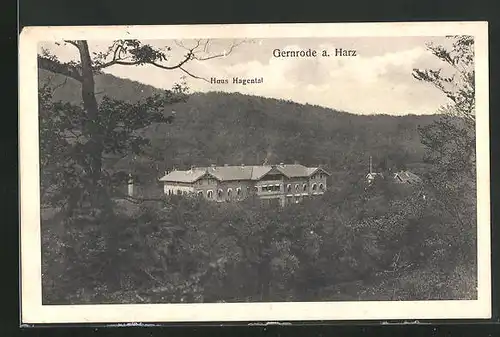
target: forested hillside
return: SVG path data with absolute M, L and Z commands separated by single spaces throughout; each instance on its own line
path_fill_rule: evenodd
M 174 167 L 181 169 L 194 165 L 227 164 L 258 164 L 266 160 L 270 163 L 292 163 L 296 161 L 306 165 L 322 165 L 333 172 L 351 174 L 366 173 L 369 156 L 373 156 L 375 169 L 382 170 L 409 167 L 419 173 L 422 169 L 423 146 L 420 141 L 417 128 L 436 120 L 436 115 L 426 116 L 409 115 L 396 117 L 387 115 L 363 116 L 312 105 L 304 105 L 293 102 L 232 93 L 211 92 L 193 94 L 184 102 L 165 107 L 167 112 L 176 111 L 174 124 L 152 124 L 141 131 L 152 142 L 147 151 L 148 156 L 130 156 L 112 164 L 119 168 L 131 171 L 143 181 L 153 181 L 167 169 Z M 125 79 L 120 79 L 110 75 L 102 74 L 96 76 L 96 89 L 98 99 L 107 96 L 115 99 L 134 102 L 161 91 L 155 88 Z M 40 70 L 40 86 L 49 81 L 56 88 L 53 99 L 79 104 L 79 84 L 72 80 Z

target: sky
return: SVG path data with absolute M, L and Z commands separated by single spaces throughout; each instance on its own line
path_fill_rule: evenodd
M 212 84 L 207 81 L 186 76 L 184 80 L 192 92 L 226 91 L 290 100 L 300 103 L 307 103 L 360 114 L 388 114 L 393 115 L 416 114 L 433 114 L 447 101 L 444 95 L 430 84 L 417 81 L 411 74 L 414 68 L 447 69 L 445 65 L 427 50 L 426 43 L 447 44 L 444 37 L 351 37 L 347 38 L 303 38 L 234 40 L 220 39 L 209 41 L 207 50 L 200 47 L 199 58 L 227 52 L 234 43 L 240 44 L 224 57 L 201 61 L 191 61 L 184 68 L 191 73 L 204 78 L 228 79 L 229 84 Z M 115 65 L 103 70 L 118 77 L 130 79 L 160 88 L 169 89 L 185 75 L 181 70 L 168 71 L 151 66 L 127 66 Z M 183 47 L 194 47 L 195 40 L 150 40 L 142 42 L 158 47 L 170 46 L 169 60 L 163 63 L 170 66 L 181 60 L 186 51 Z M 63 43 L 40 43 L 39 50 L 47 49 L 62 61 L 77 60 L 78 54 L 74 46 Z M 275 49 L 284 50 L 316 50 L 319 56 L 300 58 L 284 58 L 272 56 Z M 88 41 L 91 53 L 105 51 L 112 41 Z M 263 78 L 262 83 L 244 85 L 232 83 L 233 77 L 246 78 Z M 338 57 L 333 56 L 337 48 L 356 51 L 356 56 Z M 330 53 L 329 57 L 320 56 L 323 49 Z

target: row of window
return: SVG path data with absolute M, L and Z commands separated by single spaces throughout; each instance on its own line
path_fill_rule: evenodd
M 263 192 L 279 192 L 280 190 L 281 189 L 279 184 L 275 184 L 277 185 L 265 185 L 261 187 Z
M 319 173 L 314 175 L 310 178 L 315 179 L 320 179 L 327 178 L 327 175 L 323 173 Z
M 280 191 L 280 187 L 279 183 L 274 185 L 265 185 L 261 186 L 262 192 L 275 192 Z M 312 187 L 312 191 L 317 191 L 319 187 L 320 192 L 325 190 L 324 184 L 320 182 L 319 186 L 315 183 L 314 183 L 310 186 Z M 287 193 L 292 193 L 292 186 L 291 184 L 287 184 L 286 189 Z M 303 193 L 308 191 L 308 187 L 307 183 L 302 185 L 302 189 Z M 300 185 L 296 183 L 295 188 L 296 193 L 301 191 Z M 255 190 L 258 191 L 258 187 L 255 187 Z
M 262 187 L 262 192 L 269 192 L 280 191 L 280 185 L 267 185 Z M 313 192 L 318 190 L 323 191 L 325 190 L 324 186 L 321 182 L 318 186 L 315 182 L 312 186 L 312 190 Z M 217 196 L 219 199 L 223 198 L 224 192 L 221 188 L 217 192 Z M 230 198 L 233 196 L 233 192 L 232 188 L 228 188 L 227 193 L 227 197 Z M 176 190 L 176 195 L 185 195 L 189 192 L 187 191 Z M 213 191 L 208 189 L 207 194 L 207 198 L 212 199 L 213 197 Z M 240 197 L 242 193 L 241 188 L 237 187 L 236 190 L 236 196 Z M 292 185 L 288 184 L 286 188 L 287 193 L 292 193 Z M 307 193 L 307 184 L 302 184 L 302 191 Z M 295 188 L 295 192 L 300 192 L 300 185 L 296 183 Z M 168 195 L 173 195 L 174 191 L 168 189 Z M 199 191 L 198 195 L 202 196 L 204 195 L 203 191 Z M 258 191 L 258 187 L 255 187 L 255 190 Z
M 169 195 L 175 195 L 173 194 L 182 195 L 186 195 L 190 192 L 178 190 L 175 192 L 172 190 L 168 190 L 167 193 Z M 223 190 L 219 189 L 217 192 L 217 198 L 222 199 L 224 194 Z M 227 197 L 230 198 L 233 196 L 233 191 L 230 187 L 227 191 Z M 207 194 L 207 198 L 212 199 L 213 197 L 213 191 L 208 189 Z M 236 191 L 236 196 L 240 197 L 242 194 L 241 188 L 237 188 Z M 203 191 L 199 191 L 196 193 L 200 196 L 204 195 Z
M 220 188 L 217 192 L 217 197 L 218 199 L 222 199 L 224 195 L 224 191 L 221 189 Z M 233 192 L 232 188 L 228 188 L 227 192 L 227 196 L 228 198 L 232 198 L 233 196 Z M 207 198 L 212 199 L 213 197 L 213 192 L 212 190 L 208 190 L 207 193 Z M 236 196 L 239 197 L 243 194 L 242 193 L 241 188 L 236 188 Z M 203 196 L 203 192 L 201 191 L 200 191 L 197 193 L 201 196 Z
M 318 186 L 320 191 L 324 191 L 324 184 L 322 183 L 319 184 L 319 186 L 316 183 L 313 183 L 312 186 L 312 191 L 318 191 Z M 292 192 L 292 188 L 291 184 L 288 184 L 287 187 L 287 193 L 291 193 Z M 307 192 L 307 188 L 308 188 L 307 184 L 303 184 L 302 186 L 302 190 L 303 192 Z M 300 191 L 300 187 L 299 184 L 296 184 L 295 187 L 295 191 L 298 192 Z
M 184 190 L 185 191 L 179 190 L 178 189 L 175 193 L 173 190 L 167 190 L 167 194 L 170 195 L 175 195 L 173 194 L 182 195 L 187 195 L 188 193 L 188 191 Z

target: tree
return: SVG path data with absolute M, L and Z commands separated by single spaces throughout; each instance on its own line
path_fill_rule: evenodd
M 45 132 L 41 146 L 42 157 L 59 156 L 54 152 L 66 147 L 72 150 L 64 152 L 64 158 L 70 162 L 58 161 L 59 167 L 53 160 L 49 160 L 52 170 L 42 164 L 42 169 L 47 177 L 52 171 L 51 188 L 55 193 L 53 183 L 58 182 L 59 197 L 66 196 L 64 206 L 71 211 L 86 204 L 93 205 L 92 209 L 102 211 L 110 196 L 117 193 L 116 180 L 123 181 L 123 172 L 114 172 L 110 174 L 103 169 L 103 162 L 108 159 L 115 160 L 130 153 L 140 153 L 148 142 L 135 131 L 153 122 L 172 123 L 173 116 L 164 113 L 164 106 L 185 99 L 187 90 L 184 84 L 178 84 L 163 94 L 148 98 L 136 104 L 121 102 L 105 97 L 99 105 L 96 99 L 94 76 L 109 67 L 117 65 L 126 66 L 139 66 L 150 65 L 166 71 L 177 69 L 191 77 L 204 80 L 191 72 L 185 67 L 192 61 L 204 61 L 228 55 L 242 42 L 235 42 L 223 53 L 207 53 L 210 40 L 197 40 L 191 48 L 177 42 L 177 47 L 186 51 L 182 60 L 171 65 L 168 54 L 172 47 L 157 48 L 136 40 L 117 40 L 112 42 L 105 52 L 91 53 L 87 41 L 81 40 L 75 41 L 69 40 L 64 42 L 78 50 L 79 62 L 62 62 L 45 49 L 38 57 L 38 66 L 43 69 L 72 78 L 81 84 L 82 108 L 50 102 L 51 91 L 47 86 L 40 91 L 41 128 L 52 135 Z M 70 177 L 74 179 L 72 185 L 68 185 Z
M 78 295 L 81 290 L 91 294 L 110 292 L 123 286 L 124 278 L 119 269 L 109 268 L 108 263 L 123 261 L 125 255 L 120 243 L 123 227 L 138 227 L 142 220 L 130 216 L 130 210 L 117 210 L 116 197 L 127 198 L 120 190 L 127 178 L 128 172 L 114 168 L 112 164 L 129 154 L 142 154 L 149 142 L 138 130 L 152 123 L 173 123 L 173 115 L 164 113 L 166 105 L 184 100 L 187 96 L 187 89 L 184 83 L 178 84 L 171 89 L 133 103 L 116 100 L 105 96 L 99 102 L 96 98 L 94 76 L 111 66 L 137 66 L 150 65 L 166 71 L 177 69 L 194 78 L 204 80 L 185 69 L 189 62 L 204 61 L 230 54 L 239 43 L 235 43 L 224 53 L 207 53 L 209 41 L 196 40 L 193 47 L 177 46 L 186 50 L 185 58 L 174 64 L 170 64 L 167 54 L 170 48 L 163 50 L 135 40 L 119 40 L 113 42 L 105 52 L 91 54 L 87 41 L 64 41 L 68 45 L 77 49 L 79 61 L 63 62 L 45 50 L 38 56 L 39 68 L 76 80 L 81 86 L 82 105 L 75 105 L 53 101 L 53 94 L 60 84 L 56 86 L 46 83 L 39 88 L 39 114 L 41 178 L 41 199 L 43 207 L 67 211 L 48 219 L 44 216 L 42 230 L 43 240 L 44 300 L 57 301 L 65 300 L 80 301 L 87 297 Z M 200 276 L 198 272 L 185 272 L 177 282 L 169 282 L 170 286 L 184 285 L 191 290 L 195 287 L 189 280 Z M 150 272 L 145 269 L 128 273 L 126 279 L 133 279 Z M 169 237 L 166 233 L 163 237 L 168 244 Z M 140 235 L 135 240 L 140 242 Z
M 436 70 L 431 69 L 425 70 L 414 69 L 413 75 L 416 79 L 432 84 L 441 91 L 450 99 L 450 103 L 439 109 L 442 116 L 438 121 L 420 129 L 421 140 L 427 150 L 425 158 L 432 166 L 427 178 L 428 187 L 435 196 L 435 202 L 448 214 L 450 228 L 456 227 L 457 240 L 455 244 L 457 251 L 457 259 L 475 264 L 476 230 L 476 199 L 475 106 L 474 59 L 474 40 L 472 36 L 448 36 L 449 46 L 439 45 L 429 45 L 429 50 L 449 67 Z

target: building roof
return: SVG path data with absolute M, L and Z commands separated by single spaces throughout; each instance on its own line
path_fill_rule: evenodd
M 215 177 L 220 181 L 237 180 L 251 180 L 253 173 L 253 167 L 249 166 L 250 167 L 242 166 L 223 166 L 221 167 L 212 167 L 206 168 L 211 175 Z
M 371 172 L 373 173 L 368 173 L 366 176 L 367 179 L 374 179 L 375 177 L 379 177 L 384 178 L 384 175 L 381 173 L 377 173 Z
M 165 175 L 164 177 L 160 178 L 160 181 L 172 181 L 190 183 L 197 181 L 200 178 L 206 174 L 207 174 L 206 170 L 200 169 L 191 169 L 193 170 L 182 171 L 174 170 Z
M 409 171 L 401 171 L 394 174 L 394 176 L 395 179 L 400 179 L 400 181 L 405 182 L 420 182 L 422 181 L 420 177 Z
M 207 174 L 220 181 L 249 180 L 258 180 L 273 170 L 275 170 L 289 178 L 302 177 L 307 177 L 313 174 L 319 170 L 329 175 L 330 174 L 323 169 L 319 168 L 309 168 L 299 164 L 282 164 L 278 165 L 232 166 L 216 166 L 195 168 L 185 171 L 174 170 L 162 177 L 159 181 L 167 181 L 191 183 L 196 181 Z

